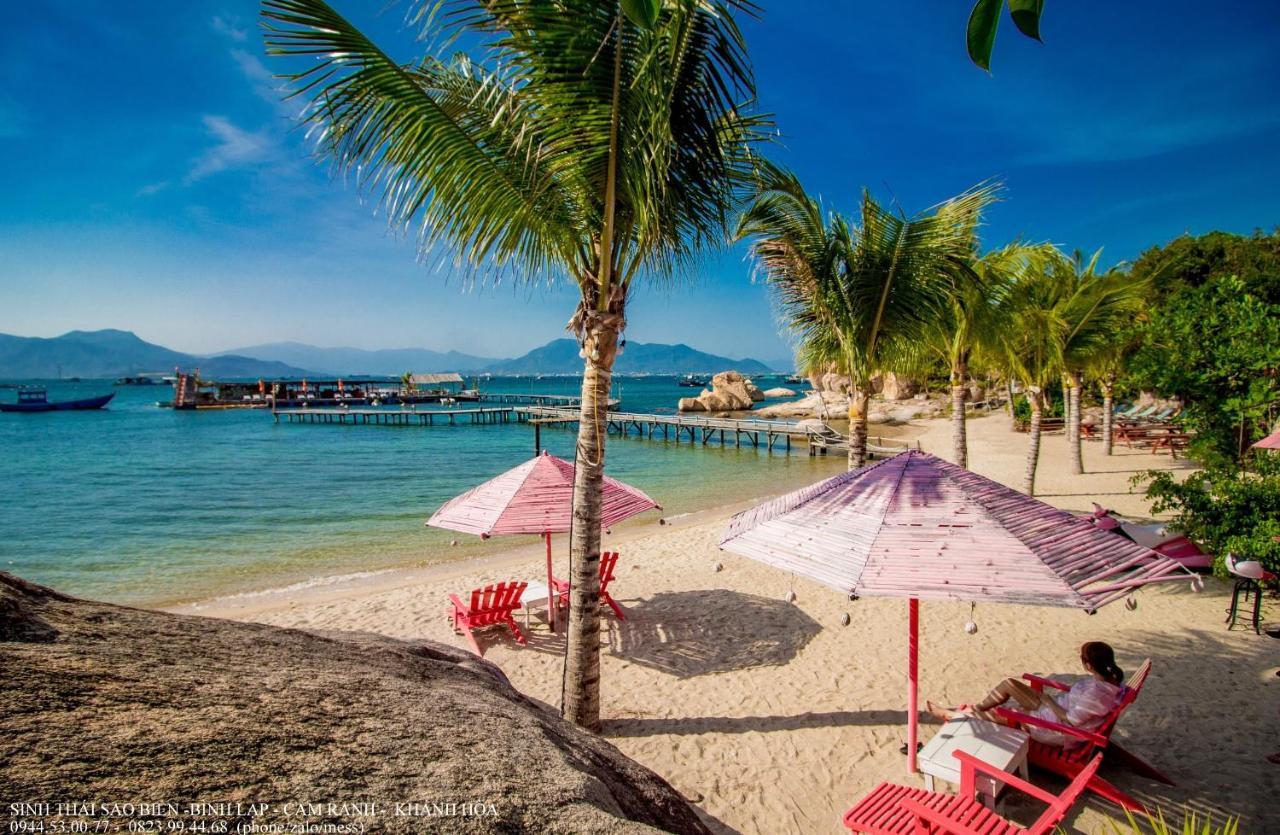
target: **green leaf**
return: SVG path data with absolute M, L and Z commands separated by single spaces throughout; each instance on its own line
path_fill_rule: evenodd
M 635 24 L 645 30 L 653 30 L 657 23 L 661 6 L 661 0 L 621 0 L 621 7 L 628 18 Z
M 990 61 L 999 21 L 999 16 L 1004 0 L 977 0 L 973 8 L 967 25 L 966 40 L 969 57 L 975 64 L 985 70 L 990 70 Z
M 1008 0 L 1011 19 L 1022 34 L 1037 41 L 1042 41 L 1040 34 L 1040 20 L 1043 8 L 1043 0 Z

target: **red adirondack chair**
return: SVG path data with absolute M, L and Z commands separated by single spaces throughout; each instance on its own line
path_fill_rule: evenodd
M 1094 755 L 1106 754 L 1108 761 L 1125 765 L 1135 772 L 1168 785 L 1175 784 L 1166 775 L 1111 740 L 1111 734 L 1120 715 L 1136 700 L 1151 669 L 1151 662 L 1148 658 L 1129 679 L 1117 704 L 1095 731 L 1088 731 L 1035 717 L 1009 708 L 999 707 L 994 711 L 1007 721 L 1023 725 L 1032 725 L 1060 732 L 1069 739 L 1078 740 L 1080 744 L 1070 748 L 1045 744 L 1032 740 L 1027 758 L 1031 764 L 1071 779 L 1087 767 Z M 1129 810 L 1146 811 L 1141 803 L 1106 780 L 1095 775 L 1088 781 L 1088 790 Z M 1025 673 L 1023 677 L 1036 690 L 1042 692 L 1047 687 L 1065 691 L 1071 689 L 1065 684 Z
M 944 832 L 959 835 L 1006 835 L 1013 832 L 1040 835 L 1051 832 L 1065 817 L 1099 767 L 1101 754 L 1087 764 L 1060 795 L 1056 796 L 1013 775 L 996 768 L 965 752 L 957 751 L 954 755 L 962 762 L 960 794 L 952 795 L 883 782 L 844 815 L 843 824 L 852 831 L 874 835 L 939 835 Z M 1028 829 L 999 816 L 976 799 L 976 776 L 978 771 L 1047 804 L 1048 808 Z
M 607 603 L 620 621 L 625 619 L 623 611 L 607 590 L 609 585 L 615 578 L 613 572 L 619 557 L 618 552 L 602 552 L 600 559 L 600 598 L 602 603 Z M 570 582 L 553 577 L 552 579 L 560 606 L 567 606 L 569 600 Z
M 475 653 L 483 657 L 483 652 L 473 634 L 473 629 L 505 624 L 512 632 L 517 642 L 523 645 L 527 643 L 513 616 L 513 611 L 522 607 L 520 601 L 528 582 L 501 582 L 471 591 L 470 605 L 464 604 L 455 594 L 449 594 L 452 609 L 448 614 L 452 619 L 454 631 L 465 635 Z

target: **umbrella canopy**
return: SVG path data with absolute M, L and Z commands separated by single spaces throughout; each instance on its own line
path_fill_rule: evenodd
M 570 531 L 572 522 L 574 466 L 568 461 L 544 453 L 450 500 L 429 518 L 427 525 L 479 535 L 484 538 L 501 535 L 540 534 L 545 539 L 549 616 L 553 631 L 556 623 L 552 567 L 551 534 Z M 617 480 L 605 476 L 602 488 L 602 527 L 608 527 L 640 513 L 661 507 L 644 492 Z
M 1040 501 L 929 454 L 914 449 L 866 468 L 842 474 L 733 516 L 719 545 L 723 548 L 803 576 L 851 595 L 904 597 L 911 599 L 909 650 L 909 758 L 914 771 L 918 599 L 1067 606 L 1091 612 L 1144 584 L 1193 577 L 1179 563 Z
M 1280 428 L 1278 428 L 1269 435 L 1253 444 L 1252 448 L 1276 450 L 1280 448 Z

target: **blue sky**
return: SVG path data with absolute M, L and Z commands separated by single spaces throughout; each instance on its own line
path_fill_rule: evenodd
M 48 336 L 76 328 L 120 327 L 173 348 L 204 353 L 279 339 L 370 348 L 418 346 L 500 356 L 517 354 L 562 334 L 574 300 L 566 290 L 510 286 L 469 288 L 458 278 L 416 262 L 413 243 L 391 235 L 355 191 L 315 161 L 276 91 L 257 25 L 257 5 L 247 0 L 43 0 L 9 9 L 0 48 L 0 332 Z M 1227 11 L 1199 2 L 1126 3 L 1047 0 L 1043 46 L 1024 39 L 1004 20 L 990 76 L 970 65 L 962 49 L 967 0 L 765 2 L 762 20 L 745 22 L 764 109 L 774 113 L 782 134 L 776 154 L 833 208 L 852 209 L 862 185 L 914 212 L 990 176 L 1004 179 L 1007 199 L 990 213 L 983 242 L 994 247 L 1020 236 L 1091 250 L 1103 246 L 1112 263 L 1186 231 L 1248 231 L 1280 224 L 1280 3 L 1237 2 Z M 754 283 L 741 249 L 709 258 L 696 281 L 675 288 L 642 290 L 630 305 L 630 339 L 685 343 L 720 353 L 770 359 L 788 354 L 764 287 Z M 405 7 L 378 0 L 334 0 L 334 5 L 404 60 L 416 57 L 415 40 L 400 26 Z

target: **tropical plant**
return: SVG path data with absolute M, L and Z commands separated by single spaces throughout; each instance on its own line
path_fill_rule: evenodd
M 686 274 L 706 247 L 723 243 L 733 207 L 752 171 L 751 144 L 765 136 L 766 121 L 754 114 L 754 80 L 735 15 L 753 8 L 746 0 L 632 0 L 448 0 L 416 3 L 412 20 L 435 50 L 416 62 L 398 63 L 322 0 L 263 0 L 268 53 L 311 62 L 288 77 L 295 95 L 309 100 L 305 115 L 324 154 L 373 192 L 393 227 L 418 227 L 424 251 L 446 246 L 477 275 L 494 276 L 510 271 L 528 280 L 569 280 L 579 289 L 579 305 L 568 326 L 580 343 L 584 366 L 574 491 L 570 617 L 563 710 L 567 718 L 589 729 L 599 729 L 599 562 L 607 397 L 631 290 L 636 282 Z M 467 44 L 471 52 L 444 56 L 453 43 Z
M 402 394 L 406 394 L 412 391 L 414 383 L 413 382 L 413 372 L 406 372 L 400 376 L 400 388 Z
M 974 279 L 971 264 L 975 229 L 983 209 L 995 199 L 996 185 L 985 184 L 911 218 L 896 214 L 863 192 L 859 221 L 855 226 L 836 213 L 826 214 L 791 173 L 769 166 L 764 172 L 754 200 L 739 222 L 736 238 L 752 240 L 752 254 L 773 290 L 789 326 L 798 338 L 801 366 L 809 368 L 831 366 L 849 375 L 849 465 L 852 470 L 866 464 L 868 404 L 872 377 L 879 371 L 917 369 L 925 353 L 924 340 L 928 328 L 949 303 L 958 283 Z
M 977 0 L 971 11 L 966 30 L 966 45 L 970 59 L 978 66 L 985 70 L 990 70 L 990 61 L 1002 9 L 1007 5 L 1011 19 L 1022 35 L 1040 42 L 1040 23 L 1044 0 Z
M 1143 814 L 1151 835 L 1239 835 L 1239 817 L 1228 816 L 1221 825 L 1215 823 L 1212 815 L 1206 814 L 1202 820 L 1194 810 L 1186 810 L 1180 827 L 1167 821 L 1162 810 L 1158 809 Z M 1112 831 L 1117 835 L 1144 835 L 1148 832 L 1130 810 L 1125 810 L 1125 821 L 1108 820 Z

